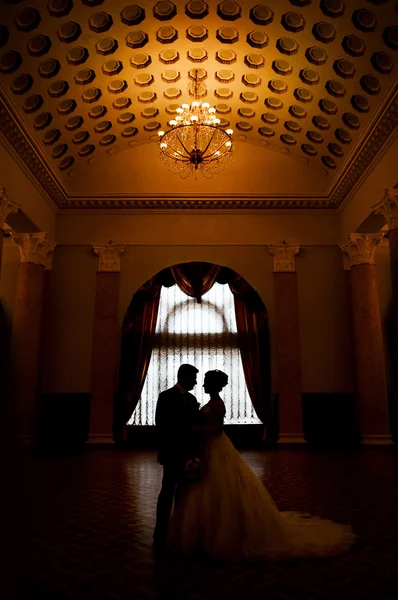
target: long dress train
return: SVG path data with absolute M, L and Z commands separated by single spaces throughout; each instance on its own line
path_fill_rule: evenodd
M 319 517 L 297 512 L 280 512 L 265 487 L 236 450 L 226 434 L 222 433 L 215 436 L 206 436 L 202 451 L 204 469 L 202 479 L 183 485 L 170 525 L 169 545 L 176 550 L 185 553 L 201 551 L 208 555 L 226 560 L 240 561 L 257 560 L 278 560 L 299 557 L 325 557 L 341 553 L 349 549 L 355 541 L 356 535 L 352 533 L 350 526 L 335 523 Z M 225 408 L 220 399 L 210 402 L 201 409 L 201 417 L 205 426 L 219 426 L 221 431 Z

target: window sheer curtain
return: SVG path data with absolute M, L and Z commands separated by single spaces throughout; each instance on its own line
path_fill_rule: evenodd
M 194 298 L 190 298 L 176 285 L 169 287 L 162 287 L 153 350 L 140 400 L 129 423 L 133 425 L 154 425 L 156 403 L 159 393 L 175 384 L 178 368 L 181 363 L 187 362 L 193 364 L 199 369 L 197 386 L 193 391 L 201 405 L 209 401 L 202 388 L 204 373 L 210 369 L 221 369 L 229 375 L 229 383 L 222 393 L 226 408 L 225 424 L 261 424 L 256 414 L 247 389 L 239 348 L 233 295 L 228 285 L 214 284 L 211 289 L 203 295 L 200 303 Z

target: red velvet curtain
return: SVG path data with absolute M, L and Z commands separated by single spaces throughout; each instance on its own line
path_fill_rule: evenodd
M 200 302 L 202 297 L 216 282 L 229 285 L 234 297 L 239 343 L 247 387 L 257 415 L 268 428 L 272 418 L 272 409 L 270 373 L 269 329 L 265 306 L 258 294 L 250 285 L 233 270 L 208 263 L 183 263 L 163 270 L 141 287 L 134 295 L 124 318 L 119 392 L 115 399 L 114 436 L 116 440 L 124 438 L 125 424 L 130 420 L 141 394 L 152 352 L 161 290 L 162 285 L 168 287 L 176 283 L 183 292 Z

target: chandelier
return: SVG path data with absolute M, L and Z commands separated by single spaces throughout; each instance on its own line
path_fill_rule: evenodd
M 225 130 L 219 127 L 220 120 L 216 115 L 216 109 L 209 104 L 200 100 L 199 88 L 196 69 L 192 93 L 193 99 L 191 104 L 182 104 L 176 111 L 178 116 L 168 122 L 171 127 L 168 131 L 158 131 L 159 139 L 158 143 L 160 155 L 168 170 L 185 178 L 192 174 L 201 173 L 205 178 L 210 178 L 214 175 L 223 171 L 232 154 L 232 129 Z

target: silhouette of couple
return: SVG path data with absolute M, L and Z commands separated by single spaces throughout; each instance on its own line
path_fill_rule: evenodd
M 345 551 L 351 547 L 356 538 L 349 525 L 343 525 L 305 513 L 280 512 L 265 487 L 236 450 L 223 429 L 225 406 L 219 392 L 228 384 L 228 376 L 220 370 L 207 371 L 204 378 L 204 390 L 211 398 L 201 409 L 195 397 L 191 392 L 197 383 L 198 368 L 188 364 L 182 364 L 179 369 L 176 385 L 159 395 L 156 410 L 156 421 L 159 448 L 158 461 L 163 467 L 162 485 L 157 504 L 156 524 L 153 537 L 155 550 L 168 548 L 185 553 L 200 553 L 229 561 L 278 560 L 299 557 L 321 557 L 334 555 Z M 192 471 L 197 467 L 197 477 L 192 477 Z

